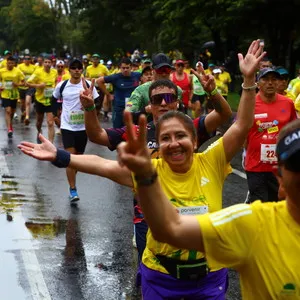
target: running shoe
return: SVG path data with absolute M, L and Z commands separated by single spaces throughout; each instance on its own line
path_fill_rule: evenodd
M 13 133 L 12 129 L 9 129 L 7 133 L 7 135 L 10 139 L 11 137 L 12 139 Z
M 80 199 L 77 192 L 77 190 L 75 187 L 74 189 L 70 188 L 70 193 L 69 198 L 71 203 L 73 203 L 79 201 Z

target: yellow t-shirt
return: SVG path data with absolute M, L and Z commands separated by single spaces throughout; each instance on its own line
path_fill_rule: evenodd
M 290 92 L 291 92 L 293 88 L 296 83 L 300 82 L 300 78 L 299 77 L 295 77 L 297 78 L 292 79 L 289 83 L 287 90 Z
M 1 60 L 0 67 L 1 68 L 5 68 L 7 65 L 7 61 L 5 58 L 2 62 Z
M 209 69 L 205 69 L 204 71 L 206 75 L 212 75 L 212 71 Z
M 27 81 L 29 83 L 39 84 L 44 83 L 46 84 L 46 88 L 37 88 L 36 90 L 35 97 L 38 102 L 46 106 L 50 106 L 51 104 L 52 93 L 53 93 L 56 83 L 58 74 L 56 69 L 50 69 L 49 73 L 42 69 L 42 70 L 34 72 L 31 76 Z
M 216 86 L 216 87 L 218 91 L 221 95 L 226 96 L 228 95 L 228 85 L 223 82 L 220 78 L 221 73 L 219 76 L 219 78 L 215 78 Z
M 215 268 L 230 267 L 235 269 L 240 272 L 240 277 L 243 299 L 248 300 L 252 299 L 255 300 L 283 299 L 290 300 L 300 299 L 300 225 L 295 222 L 288 212 L 287 208 L 286 201 L 265 203 L 256 200 L 252 205 L 242 204 L 235 205 L 215 213 L 197 217 L 200 224 L 203 237 L 206 258 L 210 267 Z
M 5 66 L 5 68 L 0 69 L 0 78 L 4 89 L 1 93 L 1 97 L 7 99 L 15 100 L 18 99 L 19 95 L 18 89 L 17 87 L 13 87 L 13 83 L 19 84 L 25 77 L 21 71 L 17 68 L 15 66 L 12 70 L 8 70 Z
M 231 82 L 231 77 L 229 73 L 225 71 L 224 71 L 219 75 L 219 79 L 222 81 L 227 85 Z
M 107 76 L 109 75 L 109 71 L 108 71 L 107 67 L 101 64 L 98 64 L 97 68 L 92 65 L 88 66 L 86 70 L 86 78 L 92 78 L 90 79 L 97 78 L 98 78 L 102 76 Z
M 224 180 L 230 171 L 228 167 L 229 165 L 226 160 L 223 144 L 223 138 L 220 138 L 205 151 L 201 153 L 194 154 L 193 164 L 190 170 L 184 174 L 174 173 L 163 159 L 152 159 L 152 163 L 156 169 L 159 176 L 159 180 L 165 193 L 173 205 L 180 214 L 204 214 L 208 212 L 219 211 L 222 207 L 222 191 Z M 154 256 L 158 254 L 181 260 L 195 259 L 199 259 L 203 257 L 203 253 L 191 250 L 181 249 L 176 248 L 168 244 L 159 242 L 154 239 L 150 230 L 148 230 L 147 237 L 147 244 L 143 254 L 142 261 L 148 268 L 169 274 Z M 213 271 L 220 269 L 216 267 Z
M 31 64 L 28 65 L 28 66 L 24 63 L 20 63 L 22 64 L 19 64 L 17 68 L 21 70 L 25 77 L 25 81 L 29 79 L 30 77 L 34 72 L 36 68 L 36 66 Z M 28 89 L 28 87 L 18 87 L 21 89 Z
M 294 102 L 295 110 L 298 112 L 300 112 L 300 95 L 298 95 L 298 96 Z
M 295 83 L 291 91 L 291 92 L 295 97 L 296 99 L 300 93 L 300 81 L 299 81 Z

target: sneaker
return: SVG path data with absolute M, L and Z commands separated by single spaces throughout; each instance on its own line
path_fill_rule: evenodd
M 16 121 L 18 118 L 18 116 L 16 112 L 15 112 L 13 117 Z
M 76 202 L 80 200 L 78 195 L 77 190 L 76 188 L 72 189 L 70 187 L 70 193 L 69 198 L 71 203 L 72 203 Z
M 14 130 L 10 129 L 8 131 L 8 137 L 11 138 L 13 137 L 13 131 Z
M 42 144 L 41 140 L 39 138 L 39 132 L 37 135 L 37 144 Z
M 61 135 L 61 131 L 60 128 L 57 128 L 55 132 L 56 135 Z
M 26 117 L 24 121 L 24 123 L 27 127 L 30 123 L 30 121 L 28 117 Z

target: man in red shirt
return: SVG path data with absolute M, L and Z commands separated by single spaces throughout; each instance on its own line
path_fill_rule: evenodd
M 278 183 L 274 174 L 277 164 L 277 157 L 275 151 L 277 137 L 281 128 L 291 121 L 297 118 L 295 109 L 292 100 L 282 95 L 276 93 L 277 83 L 280 74 L 272 68 L 262 68 L 257 76 L 259 91 L 256 96 L 254 123 L 247 137 L 247 151 L 245 161 L 245 168 L 247 176 L 249 195 L 248 201 L 252 202 L 259 199 L 265 202 L 272 201 L 278 201 Z

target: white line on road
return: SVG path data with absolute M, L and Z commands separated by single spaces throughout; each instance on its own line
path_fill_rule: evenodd
M 247 178 L 245 173 L 233 168 L 232 169 L 232 173 L 233 173 L 238 176 L 244 179 L 248 179 Z
M 26 247 L 26 251 L 25 249 L 20 250 L 26 272 L 31 291 L 31 299 L 36 300 L 51 300 L 51 297 L 45 282 L 41 269 L 32 244 L 29 240 L 29 247 Z M 4 175 L 10 175 L 8 167 L 6 161 L 5 157 L 2 153 L 0 156 L 0 173 L 1 177 Z M 25 224 L 25 220 L 20 210 L 20 218 L 23 218 L 22 223 Z

